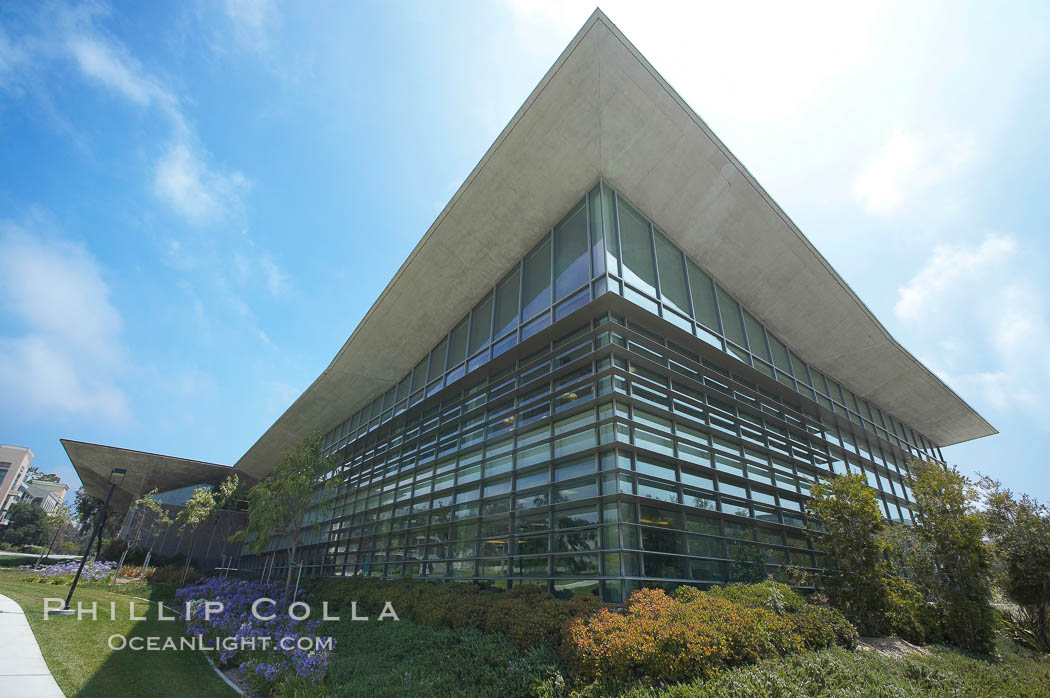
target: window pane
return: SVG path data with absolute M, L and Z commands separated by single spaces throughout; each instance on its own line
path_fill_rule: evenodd
M 433 381 L 444 373 L 444 362 L 447 346 L 447 338 L 440 342 L 438 346 L 432 352 L 430 357 L 429 374 L 429 380 Z
M 655 274 L 650 236 L 649 223 L 623 201 L 618 199 L 618 210 L 620 229 L 620 237 L 623 248 L 623 277 L 639 289 L 655 296 Z
M 474 309 L 471 316 L 470 333 L 470 341 L 468 353 L 472 355 L 489 341 L 492 322 L 492 307 L 493 303 L 492 294 L 488 294 Z
M 446 368 L 450 368 L 464 360 L 466 351 L 468 322 L 465 317 L 451 332 L 446 363 Z
M 528 320 L 551 305 L 550 281 L 551 269 L 551 243 L 549 234 L 545 239 L 524 261 L 522 316 L 523 321 Z
M 688 315 L 689 303 L 684 269 L 682 252 L 667 239 L 658 229 L 655 233 L 655 239 L 660 281 L 660 288 L 662 299 Z
M 721 332 L 717 316 L 712 282 L 710 277 L 689 260 L 687 264 L 692 295 L 694 315 L 696 320 L 716 332 Z
M 423 387 L 426 379 L 427 363 L 427 359 L 425 358 L 418 363 L 412 372 L 411 389 L 413 392 Z
M 554 259 L 555 299 L 559 300 L 580 287 L 589 280 L 588 248 L 586 222 L 586 210 L 582 206 L 554 230 Z
M 744 310 L 743 315 L 751 352 L 756 355 L 768 361 L 770 357 L 766 347 L 764 327 L 748 312 Z
M 778 370 L 791 374 L 790 362 L 788 356 L 788 352 L 784 344 L 771 334 L 769 334 L 769 341 L 772 352 L 774 364 Z
M 792 351 L 790 354 L 793 370 L 795 377 L 805 384 L 809 385 L 810 381 L 807 370 L 806 364 L 796 355 Z
M 716 287 L 719 307 L 721 311 L 721 317 L 726 337 L 735 342 L 742 347 L 747 347 L 740 312 L 739 306 L 736 301 L 732 298 L 719 287 Z
M 599 188 L 597 186 L 588 196 L 588 211 L 590 226 L 590 235 L 592 251 L 593 272 L 596 276 L 605 272 L 605 254 L 603 241 L 602 214 Z
M 620 254 L 615 222 L 615 211 L 613 193 L 608 186 L 602 185 L 602 222 L 604 233 L 604 237 L 607 254 L 608 270 L 616 275 L 620 274 L 618 262 Z
M 494 337 L 500 337 L 517 325 L 518 304 L 520 280 L 520 271 L 516 269 L 498 285 L 496 291 L 495 328 Z

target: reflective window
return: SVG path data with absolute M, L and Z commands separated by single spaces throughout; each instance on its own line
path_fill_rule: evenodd
M 623 277 L 639 289 L 655 296 L 656 292 L 655 272 L 649 223 L 632 208 L 622 200 L 618 200 L 619 226 L 623 257 Z
M 604 273 L 606 268 L 605 249 L 603 242 L 602 213 L 600 194 L 600 187 L 596 187 L 588 196 L 588 215 L 590 227 L 590 242 L 592 249 L 592 255 L 593 273 L 596 275 Z
M 471 315 L 470 334 L 470 342 L 468 350 L 468 354 L 472 355 L 489 341 L 492 322 L 493 299 L 491 292 L 474 309 Z
M 589 281 L 587 214 L 585 208 L 581 206 L 554 230 L 554 268 L 555 300 L 560 300 Z
M 719 287 L 716 286 L 718 303 L 721 313 L 721 317 L 726 337 L 742 347 L 747 348 L 740 310 L 738 303 Z
M 765 328 L 749 313 L 744 310 L 743 315 L 751 352 L 765 360 L 770 361 L 769 351 L 766 346 L 765 337 Z M 770 337 L 771 343 L 774 339 Z
M 523 266 L 522 301 L 522 321 L 526 321 L 551 305 L 551 288 L 550 284 L 551 266 L 551 242 L 549 234 L 545 239 L 530 255 L 525 258 Z
M 450 334 L 446 363 L 446 369 L 461 363 L 465 358 L 466 353 L 467 341 L 468 322 L 466 318 L 454 328 Z
M 619 274 L 619 262 L 620 254 L 616 222 L 616 212 L 612 190 L 606 185 L 601 186 L 602 222 L 604 233 L 604 239 L 607 255 L 607 270 L 615 274 Z
M 498 338 L 516 326 L 518 314 L 518 304 L 520 281 L 520 271 L 516 269 L 511 273 L 496 287 L 495 329 L 494 336 Z
M 697 267 L 692 261 L 688 261 L 687 265 L 692 296 L 695 319 L 702 324 L 717 332 L 721 332 L 715 301 L 713 282 L 709 276 Z
M 661 295 L 664 301 L 686 314 L 689 314 L 689 303 L 683 258 L 682 252 L 657 229 L 655 236 Z
M 439 343 L 432 352 L 430 357 L 429 374 L 429 378 L 431 381 L 443 374 L 445 356 L 447 351 L 447 338 Z

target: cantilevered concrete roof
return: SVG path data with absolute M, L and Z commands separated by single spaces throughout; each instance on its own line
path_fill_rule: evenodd
M 118 511 L 126 510 L 134 499 L 155 488 L 162 492 L 195 484 L 218 482 L 237 472 L 232 467 L 163 455 L 63 439 L 61 442 L 83 485 L 86 493 L 90 496 L 104 500 L 109 490 L 108 481 L 113 468 L 125 468 L 127 472 L 123 480 L 114 493 L 110 504 Z M 253 484 L 255 479 L 249 476 L 247 484 Z M 237 473 L 241 479 L 245 479 L 244 473 Z
M 898 343 L 743 166 L 603 13 L 595 11 L 472 171 L 327 368 L 242 457 L 236 467 L 262 476 L 308 431 L 330 429 L 400 379 L 601 176 L 628 198 L 805 360 L 944 446 L 997 432 L 986 421 Z

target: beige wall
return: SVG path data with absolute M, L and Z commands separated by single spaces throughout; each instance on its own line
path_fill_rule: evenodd
M 23 480 L 33 459 L 33 453 L 27 448 L 5 445 L 0 445 L 0 463 L 10 463 L 10 465 L 0 466 L 0 468 L 8 468 L 0 483 L 0 522 L 6 521 L 7 510 L 10 504 L 18 495 L 19 485 Z

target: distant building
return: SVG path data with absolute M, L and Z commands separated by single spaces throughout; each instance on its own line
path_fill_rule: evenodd
M 0 525 L 6 525 L 8 509 L 11 503 L 20 501 L 24 492 L 24 478 L 34 457 L 32 451 L 27 448 L 0 444 Z
M 61 505 L 65 496 L 69 490 L 69 484 L 48 480 L 36 479 L 23 483 L 24 491 L 20 501 L 35 504 L 43 508 L 48 515 Z

